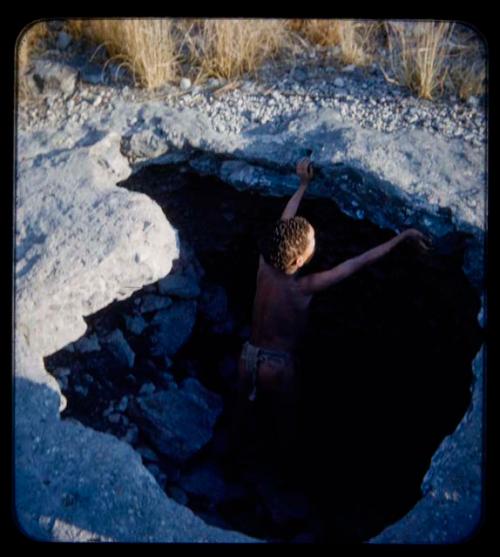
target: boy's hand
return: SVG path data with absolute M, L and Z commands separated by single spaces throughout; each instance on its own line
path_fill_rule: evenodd
M 412 228 L 406 230 L 399 235 L 404 240 L 410 241 L 421 253 L 427 253 L 433 249 L 434 249 L 433 243 L 431 238 L 425 235 L 416 229 Z
M 300 177 L 301 181 L 308 182 L 312 179 L 313 175 L 313 171 L 312 164 L 309 158 L 302 158 L 297 164 L 296 171 L 298 176 Z

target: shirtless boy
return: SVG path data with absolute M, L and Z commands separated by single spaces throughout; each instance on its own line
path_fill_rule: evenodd
M 345 279 L 389 253 L 401 242 L 410 241 L 424 253 L 431 248 L 431 240 L 415 229 L 408 229 L 390 240 L 375 247 L 328 270 L 298 277 L 297 272 L 312 259 L 315 251 L 315 232 L 313 227 L 305 218 L 295 215 L 313 174 L 312 166 L 309 159 L 302 159 L 297 165 L 297 173 L 300 179 L 300 186 L 288 202 L 279 220 L 262 246 L 257 275 L 250 341 L 244 343 L 238 365 L 238 403 L 240 414 L 243 406 L 247 407 L 263 393 L 277 398 L 276 419 L 282 423 L 278 430 L 284 435 L 290 417 L 288 413 L 282 411 L 284 407 L 292 408 L 297 398 L 297 379 L 296 375 L 297 361 L 296 346 L 306 324 L 308 309 L 313 295 Z

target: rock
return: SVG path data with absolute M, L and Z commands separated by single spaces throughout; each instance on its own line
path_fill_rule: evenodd
M 118 424 L 120 421 L 121 415 L 118 413 L 112 413 L 108 415 L 108 421 L 114 424 Z
M 204 387 L 196 378 L 187 378 L 181 383 L 180 388 L 183 394 L 191 398 L 201 407 L 206 407 L 207 409 L 215 411 L 217 414 L 222 411 L 222 406 L 223 406 L 221 397 L 217 394 L 212 392 Z
M 211 325 L 214 332 L 218 334 L 231 333 L 234 327 L 229 313 L 227 296 L 223 287 L 218 285 L 207 285 L 200 297 L 199 302 L 199 309 L 200 313 Z
M 147 129 L 133 134 L 130 139 L 128 154 L 135 158 L 142 159 L 153 159 L 165 154 L 169 151 L 169 142 L 161 130 L 153 129 Z
M 82 396 L 83 397 L 87 397 L 88 395 L 88 388 L 84 386 L 80 385 L 76 385 L 74 388 L 74 392 Z
M 177 301 L 170 308 L 159 311 L 152 320 L 151 351 L 154 356 L 172 356 L 183 346 L 190 336 L 192 332 L 196 318 L 197 308 L 196 302 L 192 301 Z
M 147 326 L 146 321 L 140 316 L 133 316 L 125 315 L 125 323 L 127 330 L 136 335 L 140 335 L 144 330 Z
M 140 447 L 136 447 L 136 451 L 140 454 L 142 458 L 151 462 L 157 462 L 159 461 L 158 457 L 154 451 L 153 451 L 148 447 L 142 446 L 138 446 Z
M 87 82 L 93 85 L 97 85 L 103 83 L 103 68 L 95 64 L 87 64 L 81 68 L 80 72 L 80 76 L 82 80 Z
M 189 459 L 202 449 L 211 439 L 214 425 L 222 411 L 222 401 L 219 396 L 208 391 L 193 378 L 176 390 L 161 391 L 149 396 L 138 398 L 134 413 L 141 422 L 143 430 L 159 452 L 177 462 L 184 462 Z
M 369 218 L 381 226 L 402 226 L 401 202 L 408 210 L 409 226 L 418 215 L 413 202 L 425 203 L 427 190 L 444 190 L 444 204 L 453 208 L 453 227 L 472 226 L 479 246 L 485 226 L 481 202 L 474 211 L 465 201 L 470 186 L 485 192 L 484 144 L 477 146 L 405 125 L 401 117 L 406 93 L 399 95 L 393 135 L 363 127 L 362 122 L 339 122 L 337 109 L 327 108 L 295 117 L 295 130 L 276 127 L 247 134 L 220 136 L 212 133 L 212 125 L 204 110 L 178 110 L 161 102 L 145 102 L 139 108 L 120 97 L 112 116 L 103 124 L 90 109 L 82 117 L 85 128 L 69 121 L 62 129 L 43 124 L 43 109 L 33 127 L 17 129 L 16 238 L 16 401 L 16 508 L 23 530 L 38 535 L 39 509 L 51 508 L 59 493 L 41 486 L 39 469 L 47 470 L 61 478 L 60 485 L 78 488 L 77 479 L 85 478 L 90 491 L 100 496 L 81 499 L 78 509 L 78 525 L 92 533 L 104 532 L 117 541 L 191 541 L 247 538 L 208 529 L 190 513 L 184 513 L 144 479 L 143 466 L 135 463 L 131 450 L 110 437 L 59 419 L 60 388 L 37 362 L 86 333 L 84 317 L 129 294 L 120 295 L 127 285 L 143 285 L 167 275 L 176 249 L 171 228 L 160 208 L 146 196 L 115 187 L 131 173 L 128 163 L 120 153 L 120 138 L 129 131 L 125 118 L 141 114 L 140 125 L 153 126 L 156 117 L 170 139 L 177 132 L 176 143 L 202 148 L 214 165 L 205 165 L 218 176 L 224 156 L 236 157 L 254 170 L 236 173 L 240 187 L 274 194 L 279 186 L 269 178 L 278 167 L 284 182 L 293 172 L 294 147 L 306 137 L 314 151 L 319 171 L 310 192 L 332 198 L 344 209 L 354 193 Z M 467 449 L 479 460 L 482 453 L 475 443 L 481 436 L 467 428 L 453 436 L 453 449 L 444 448 L 450 462 L 464 473 L 448 475 L 448 480 L 468 476 L 470 488 L 462 484 L 460 502 L 428 498 L 419 503 L 399 530 L 392 528 L 383 539 L 422 543 L 441 532 L 447 519 L 446 542 L 456 540 L 458 525 L 465 537 L 475 529 L 476 509 L 480 508 L 481 482 L 472 475 L 474 456 L 463 458 Z M 359 173 L 364 181 L 345 190 L 325 186 L 334 183 L 338 162 Z M 481 253 L 467 249 L 467 276 L 481 283 Z M 33 449 L 30 442 L 33 434 L 42 434 L 48 452 Z M 109 488 L 109 478 L 116 473 L 125 483 L 123 492 Z M 411 189 L 416 176 L 424 185 L 418 196 Z M 375 93 L 379 83 L 373 79 L 368 94 Z M 481 376 L 473 384 L 475 393 L 482 383 Z M 61 535 L 61 530 L 50 532 L 54 541 Z M 462 115 L 451 116 L 452 128 Z M 465 119 L 472 110 L 463 106 Z M 133 258 L 138 250 L 141 255 L 139 262 Z M 135 513 L 128 523 L 128 509 Z M 145 232 L 142 225 L 153 223 Z
M 307 497 L 301 493 L 278 490 L 270 481 L 264 480 L 257 483 L 257 490 L 270 514 L 274 523 L 278 525 L 282 526 L 291 522 L 299 522 L 306 521 L 311 513 L 311 508 Z
M 298 81 L 306 81 L 307 79 L 307 72 L 302 69 L 298 68 L 294 70 L 293 74 L 293 78 Z
M 56 380 L 62 391 L 66 391 L 67 390 L 69 385 L 68 378 L 67 376 L 56 376 Z
M 200 288 L 193 278 L 185 275 L 177 274 L 172 274 L 166 276 L 158 282 L 158 288 L 160 293 L 164 295 L 173 296 L 183 298 L 194 298 L 200 295 Z
M 470 96 L 467 100 L 467 102 L 470 106 L 475 107 L 479 106 L 479 102 L 478 98 L 474 96 Z
M 103 411 L 102 416 L 105 418 L 107 418 L 111 412 L 112 413 L 114 410 L 114 403 L 112 402 L 110 402 L 105 410 Z
M 165 387 L 169 389 L 174 389 L 178 388 L 177 384 L 174 377 L 170 374 L 165 372 L 161 374 L 161 380 Z
M 176 486 L 171 486 L 167 488 L 167 492 L 169 496 L 173 498 L 175 501 L 181 505 L 186 506 L 188 503 L 189 499 L 185 492 L 180 488 Z
M 128 396 L 123 396 L 119 403 L 116 407 L 117 411 L 121 412 L 125 412 L 127 410 L 128 404 Z
M 205 523 L 225 530 L 233 530 L 234 526 L 223 519 L 221 515 L 212 509 L 209 511 L 198 511 L 198 516 L 203 519 Z
M 221 469 L 213 464 L 199 465 L 191 472 L 181 477 L 179 484 L 182 489 L 190 496 L 202 497 L 210 501 L 216 505 L 223 502 L 238 499 L 243 499 L 247 494 L 245 488 L 230 483 L 225 480 Z
M 128 374 L 126 377 L 127 382 L 132 385 L 134 386 L 137 385 L 137 380 L 134 374 Z
M 156 388 L 154 384 L 149 382 L 142 385 L 139 391 L 139 395 L 150 395 L 155 392 Z
M 124 337 L 120 329 L 115 329 L 114 331 L 102 339 L 103 343 L 109 351 L 120 364 L 126 367 L 132 368 L 135 360 L 135 355 Z
M 180 86 L 181 90 L 186 91 L 190 89 L 191 87 L 191 83 L 190 79 L 186 78 L 182 78 L 180 81 Z
M 210 78 L 207 82 L 207 86 L 211 88 L 216 88 L 220 86 L 220 81 L 216 78 Z
M 336 78 L 334 81 L 334 83 L 335 87 L 339 88 L 343 88 L 345 84 L 345 83 L 344 79 L 340 78 Z
M 73 94 L 76 88 L 78 72 L 69 66 L 59 62 L 44 60 L 36 60 L 34 68 L 29 74 L 27 80 L 27 85 L 32 93 L 49 97 L 56 96 L 60 96 L 67 98 Z
M 138 439 L 139 431 L 138 427 L 134 424 L 132 424 L 132 426 L 128 428 L 127 433 L 120 439 L 123 441 L 131 445 L 135 445 L 136 444 Z
M 344 72 L 353 72 L 356 68 L 357 67 L 353 64 L 351 64 L 346 66 L 341 70 Z
M 164 357 L 164 362 L 167 369 L 172 367 L 173 365 L 173 360 L 167 356 Z
M 141 313 L 146 313 L 150 312 L 157 311 L 168 308 L 172 305 L 172 301 L 169 297 L 152 294 L 148 294 L 143 296 L 140 308 Z
M 15 324 L 13 349 L 15 429 L 14 456 L 16 518 L 21 529 L 30 538 L 49 542 L 101 540 L 144 543 L 253 541 L 246 535 L 211 528 L 189 510 L 172 502 L 146 472 L 139 456 L 126 442 L 75 422 L 60 418 L 64 400 L 56 380 L 44 367 L 44 358 L 82 337 L 88 328 L 83 316 L 91 315 L 115 301 L 131 297 L 130 284 L 139 287 L 165 277 L 178 254 L 175 231 L 158 205 L 150 197 L 115 186 L 130 175 L 131 169 L 120 150 L 122 125 L 112 119 L 100 125 L 88 110 L 84 129 L 67 122 L 60 128 L 42 125 L 30 130 L 18 127 L 16 131 L 16 199 Z M 67 508 L 62 505 L 62 495 L 69 492 L 77 494 L 77 504 Z M 40 516 L 47 517 L 46 525 L 50 531 L 40 529 Z M 127 434 L 132 443 L 134 427 L 129 426 Z M 42 482 L 48 475 L 52 482 L 47 486 Z M 136 253 L 142 254 L 139 263 L 134 257 Z
M 71 369 L 66 367 L 63 367 L 59 368 L 55 368 L 52 373 L 56 377 L 60 378 L 64 377 L 68 377 L 71 373 Z
M 161 487 L 164 488 L 167 480 L 167 476 L 161 471 L 157 465 L 153 464 L 147 464 L 146 467 L 150 472 L 156 480 Z
M 72 40 L 71 36 L 65 32 L 61 31 L 62 32 L 59 32 L 56 45 L 58 49 L 64 50 L 68 47 Z
M 78 352 L 82 353 L 86 353 L 96 351 L 100 351 L 101 347 L 96 334 L 93 334 L 88 337 L 83 337 L 74 343 L 73 342 L 74 349 Z

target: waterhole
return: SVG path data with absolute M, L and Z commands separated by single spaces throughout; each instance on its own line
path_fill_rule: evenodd
M 364 542 L 406 514 L 421 498 L 420 485 L 438 444 L 455 429 L 470 403 L 471 363 L 483 340 L 476 318 L 481 301 L 462 273 L 463 251 L 424 255 L 403 244 L 384 258 L 313 298 L 306 332 L 301 344 L 300 397 L 297 403 L 298 429 L 294 431 L 292 450 L 283 459 L 267 412 L 257 408 L 238 435 L 238 455 L 230 442 L 235 397 L 237 360 L 243 342 L 249 338 L 259 252 L 257 243 L 269 224 L 279 217 L 288 199 L 241 192 L 214 178 L 201 176 L 184 167 L 150 166 L 119 185 L 151 196 L 162 208 L 168 220 L 178 231 L 182 251 L 169 273 L 180 281 L 161 281 L 138 290 L 128 298 L 85 317 L 88 327 L 85 337 L 44 359 L 48 370 L 56 377 L 68 402 L 62 417 L 114 435 L 133 445 L 164 491 L 209 523 L 274 542 Z M 306 197 L 298 210 L 316 229 L 316 254 L 301 274 L 327 269 L 395 236 L 394 231 L 345 216 L 333 201 Z

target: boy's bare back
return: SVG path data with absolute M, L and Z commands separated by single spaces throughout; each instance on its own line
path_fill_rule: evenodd
M 312 298 L 312 294 L 304 292 L 299 279 L 295 276 L 287 275 L 278 271 L 268 264 L 261 255 L 259 261 L 256 284 L 256 292 L 253 309 L 251 343 L 266 348 L 287 351 L 293 353 L 298 339 L 305 329 L 309 305 Z

